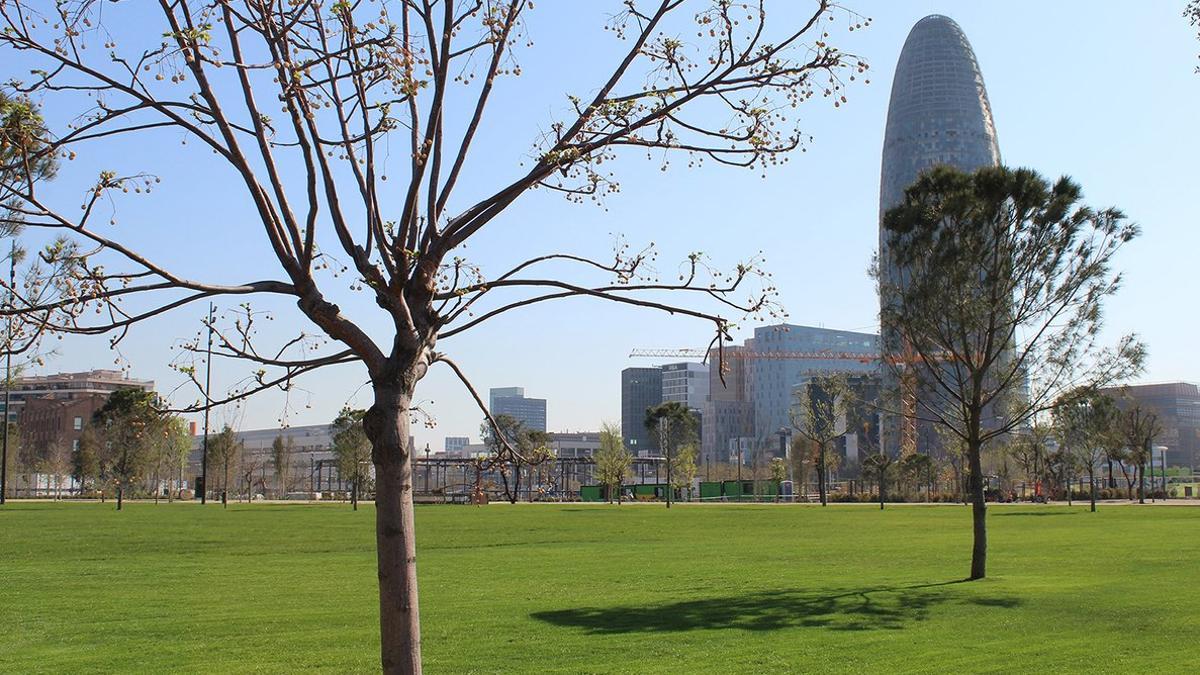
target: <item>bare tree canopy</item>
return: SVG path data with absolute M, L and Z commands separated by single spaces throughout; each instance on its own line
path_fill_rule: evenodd
M 561 83 L 567 92 L 561 118 L 547 120 L 527 162 L 506 168 L 471 159 L 480 131 L 503 124 L 515 112 L 494 109 L 494 89 L 522 72 L 517 53 L 530 44 L 524 21 L 534 4 L 525 0 L 432 0 L 267 2 L 263 0 L 169 0 L 134 2 L 0 0 L 0 55 L 28 77 L 7 83 L 17 95 L 32 97 L 64 123 L 47 125 L 39 156 L 105 152 L 116 158 L 131 144 L 184 139 L 174 158 L 236 180 L 241 193 L 221 196 L 252 204 L 253 217 L 226 225 L 221 237 L 266 245 L 272 263 L 241 270 L 213 263 L 204 279 L 170 268 L 143 247 L 136 227 L 117 227 L 116 217 L 133 197 L 154 191 L 159 177 L 139 168 L 105 170 L 90 178 L 80 199 L 52 198 L 36 188 L 36 181 L 5 179 L 3 189 L 18 201 L 6 218 L 62 237 L 40 257 L 55 270 L 35 295 L 16 287 L 14 313 L 37 334 L 109 335 L 114 345 L 136 324 L 201 301 L 276 298 L 294 302 L 307 322 L 304 331 L 282 344 L 259 345 L 261 315 L 243 303 L 235 320 L 215 326 L 218 357 L 246 363 L 253 378 L 227 396 L 199 400 L 194 408 L 209 407 L 274 387 L 291 388 L 294 378 L 329 365 L 362 362 L 375 398 L 363 421 L 376 464 L 382 663 L 388 672 L 420 672 L 420 653 L 408 433 L 417 385 L 432 364 L 444 362 L 484 406 L 460 369 L 438 344 L 511 311 L 564 297 L 592 298 L 685 316 L 711 323 L 719 347 L 732 320 L 776 313 L 775 290 L 755 259 L 720 272 L 701 254 L 690 255 L 678 280 L 660 281 L 653 269 L 654 251 L 619 243 L 610 257 L 518 247 L 529 257 L 493 274 L 467 260 L 463 247 L 531 189 L 546 189 L 580 202 L 615 192 L 620 184 L 609 165 L 628 151 L 762 169 L 778 163 L 807 139 L 795 114 L 812 97 L 843 105 L 847 82 L 866 71 L 865 63 L 830 44 L 830 21 L 853 29 L 870 22 L 825 0 L 814 0 L 796 25 L 769 21 L 764 0 L 630 0 L 612 3 L 606 26 L 621 44 L 611 67 L 598 81 Z M 348 288 L 368 295 L 388 321 L 388 332 L 370 331 L 336 304 Z M 482 193 L 465 196 L 456 190 L 471 171 L 492 182 Z M 398 146 L 405 160 L 385 162 Z M 195 362 L 178 368 L 194 379 Z
M 1081 386 L 1099 387 L 1140 371 L 1145 348 L 1131 335 L 1110 350 L 1099 347 L 1103 300 L 1117 291 L 1121 277 L 1110 268 L 1116 252 L 1139 232 L 1117 208 L 1097 210 L 1080 204 L 1082 189 L 1065 176 L 1052 184 L 1032 170 L 987 167 L 970 174 L 942 165 L 927 172 L 906 190 L 902 203 L 885 214 L 888 243 L 899 272 L 886 282 L 880 274 L 881 323 L 895 327 L 908 357 L 888 359 L 899 381 L 915 379 L 916 407 L 905 414 L 939 425 L 965 445 L 975 529 L 971 579 L 985 577 L 986 557 L 985 495 L 980 454 L 984 444 L 1026 425 L 1035 415 L 1050 409 L 1063 394 Z

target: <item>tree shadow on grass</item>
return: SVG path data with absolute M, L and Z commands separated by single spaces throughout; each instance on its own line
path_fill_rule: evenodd
M 904 629 L 908 624 L 925 620 L 934 607 L 951 603 L 1010 609 L 1021 605 L 1018 598 L 957 594 L 950 587 L 962 581 L 947 582 L 895 587 L 868 587 L 837 592 L 785 591 L 683 601 L 657 606 L 582 607 L 531 613 L 532 618 L 559 626 L 581 628 L 592 634 L 611 634 L 649 632 L 676 632 L 707 629 L 740 629 L 754 631 L 768 631 L 792 628 L 820 628 L 851 631 Z

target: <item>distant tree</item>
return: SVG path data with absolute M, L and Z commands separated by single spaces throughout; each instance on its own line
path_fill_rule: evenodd
M 1136 468 L 1136 476 L 1138 484 L 1138 502 L 1144 504 L 1145 492 L 1145 465 L 1152 460 L 1152 445 L 1154 440 L 1161 432 L 1162 428 L 1156 413 L 1138 403 L 1133 403 L 1120 413 L 1119 425 L 1126 444 L 1129 460 Z
M 79 485 L 81 497 L 90 484 L 92 491 L 99 490 L 103 479 L 101 456 L 102 452 L 102 441 L 93 425 L 86 424 L 80 436 L 78 450 L 75 454 L 73 474 Z
M 1005 449 L 1023 471 L 1026 481 L 1034 485 L 1035 491 L 1043 489 L 1047 451 L 1047 443 L 1053 432 L 1053 427 L 1040 416 L 1033 419 L 1026 428 L 1008 439 Z
M 887 476 L 896 459 L 883 450 L 877 450 L 864 458 L 862 463 L 864 470 L 870 473 L 875 479 L 877 484 L 880 509 L 884 509 L 886 498 Z
M 805 384 L 797 387 L 789 413 L 792 425 L 800 434 L 811 441 L 816 447 L 816 466 L 820 503 L 827 506 L 828 449 L 835 439 L 846 433 L 851 395 L 844 375 L 833 374 L 812 376 Z
M 934 463 L 929 455 L 921 453 L 914 453 L 902 458 L 899 463 L 901 473 L 904 478 L 912 487 L 914 492 L 919 494 L 921 485 L 925 485 L 927 498 L 932 497 L 932 486 L 934 474 Z
M 674 474 L 673 462 L 680 448 L 695 444 L 699 437 L 698 423 L 695 414 L 682 403 L 677 401 L 668 401 L 647 409 L 644 420 L 645 429 L 658 441 L 659 448 L 666 460 L 667 467 L 668 483 L 672 483 L 671 478 Z M 666 507 L 670 509 L 673 489 L 667 489 Z
M 242 442 L 238 440 L 235 432 L 229 425 L 225 425 L 219 433 L 209 439 L 209 458 L 211 463 L 220 467 L 219 480 L 220 497 L 223 505 L 227 507 L 228 499 L 228 490 L 233 472 L 239 464 L 243 448 Z M 205 490 L 211 489 L 206 485 Z
M 40 473 L 47 475 L 54 484 L 54 497 L 56 501 L 61 498 L 61 490 L 64 477 L 71 473 L 72 465 L 72 456 L 70 450 L 63 441 L 56 441 L 48 447 L 40 465 Z
M 5 482 L 10 484 L 14 481 L 19 471 L 20 461 L 21 434 L 18 422 L 0 421 L 4 428 L 2 432 L 7 433 L 8 451 L 3 458 L 4 463 L 3 474 Z M 0 491 L 5 495 L 9 495 L 9 484 L 0 486 Z
M 1074 458 L 1074 464 L 1087 472 L 1090 488 L 1089 496 L 1091 513 L 1097 511 L 1096 469 L 1106 457 L 1110 457 L 1114 447 L 1122 446 L 1119 419 L 1120 412 L 1112 398 L 1102 393 L 1085 389 L 1069 393 L 1062 397 L 1053 410 L 1054 427 L 1060 446 Z
M 695 443 L 681 446 L 675 450 L 670 473 L 670 483 L 672 490 L 687 490 L 687 500 L 691 502 L 691 491 L 697 472 L 697 463 L 698 449 Z
M 344 479 L 349 478 L 352 484 L 351 501 L 353 510 L 357 510 L 361 487 L 364 481 L 363 466 L 371 461 L 371 444 L 362 425 L 367 410 L 346 408 L 342 409 L 333 422 L 334 435 L 332 449 L 339 475 Z
M 256 475 L 260 473 L 263 468 L 264 462 L 257 458 L 248 454 L 244 454 L 240 464 L 239 471 L 246 490 L 246 499 L 247 503 L 252 503 L 254 498 L 254 493 L 253 489 L 255 481 Z M 261 486 L 262 481 L 261 475 L 257 478 Z
M 168 500 L 173 502 L 176 486 L 176 481 L 187 461 L 191 448 L 191 440 L 186 423 L 182 418 L 174 415 L 163 415 L 156 427 L 156 434 L 151 438 L 150 459 L 152 478 L 151 483 L 154 494 L 155 503 L 158 503 L 165 479 Z
M 522 480 L 528 479 L 532 498 L 533 470 L 555 458 L 549 446 L 550 436 L 545 432 L 527 428 L 522 422 L 508 415 L 501 414 L 493 417 L 491 421 L 485 419 L 481 426 L 480 433 L 485 443 L 491 450 L 496 459 L 490 466 L 498 471 L 505 496 L 510 503 L 515 503 L 520 499 Z
M 818 452 L 816 444 L 810 439 L 796 434 L 791 441 L 791 459 L 795 478 L 799 485 L 801 499 L 808 500 L 808 490 L 811 483 L 811 472 L 816 463 L 816 456 Z
M 787 461 L 783 458 L 776 457 L 771 460 L 769 468 L 770 479 L 776 486 L 777 499 L 782 496 L 782 491 L 780 487 L 787 478 Z
M 272 443 L 271 458 L 272 466 L 276 475 L 276 488 L 279 496 L 286 496 L 291 490 L 291 462 L 294 446 L 292 438 L 285 439 L 277 435 Z
M 598 481 L 607 488 L 608 499 L 611 504 L 615 493 L 618 505 L 621 503 L 621 487 L 624 481 L 628 477 L 633 458 L 623 444 L 623 433 L 619 424 L 606 422 L 601 425 L 600 438 L 600 446 L 593 458 Z
M 543 479 L 546 472 L 553 472 L 554 450 L 550 445 L 551 437 L 547 432 L 531 429 L 526 432 L 526 441 L 528 448 L 522 455 L 522 461 L 530 467 L 526 474 L 526 480 L 528 487 L 526 491 L 530 501 L 534 501 L 534 495 L 541 495 L 540 489 L 534 489 L 534 479 Z
M 170 502 L 175 496 L 182 488 L 182 473 L 186 467 L 192 448 L 192 437 L 186 421 L 177 415 L 169 415 L 165 422 L 163 432 L 161 455 L 164 467 L 169 473 L 169 481 L 173 486 L 168 492 Z
M 1145 349 L 1130 335 L 1113 351 L 1098 349 L 1103 300 L 1117 290 L 1121 277 L 1110 270 L 1116 251 L 1139 233 L 1118 209 L 1094 210 L 1080 204 L 1081 188 L 1066 177 L 1052 185 L 1032 170 L 986 167 L 969 174 L 943 165 L 924 173 L 906 190 L 902 202 L 884 215 L 885 239 L 892 258 L 875 274 L 880 284 L 882 324 L 894 327 L 909 358 L 887 360 L 900 379 L 915 378 L 916 409 L 904 414 L 942 426 L 965 444 L 973 522 L 973 541 L 970 580 L 985 577 L 987 548 L 985 482 L 981 456 L 987 442 L 1007 435 L 1050 408 L 1061 394 L 1081 385 L 1101 386 L 1140 370 Z
M 158 399 L 156 393 L 132 388 L 125 388 L 113 392 L 102 407 L 94 413 L 92 422 L 101 438 L 101 461 L 105 468 L 103 472 L 115 483 L 117 498 L 117 510 L 121 510 L 125 494 L 133 484 L 144 478 L 154 465 L 155 446 L 161 437 L 163 420 L 158 408 Z

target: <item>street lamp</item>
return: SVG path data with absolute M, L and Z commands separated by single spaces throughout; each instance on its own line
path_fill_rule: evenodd
M 431 493 L 430 484 L 430 466 L 429 462 L 430 452 L 430 447 L 428 442 L 427 442 L 424 449 L 426 464 L 426 468 L 425 493 Z

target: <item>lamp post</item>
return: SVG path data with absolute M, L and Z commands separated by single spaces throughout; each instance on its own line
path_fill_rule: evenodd
M 11 366 L 12 346 L 12 317 L 9 315 L 6 326 L 5 356 L 6 362 L 4 389 L 4 409 L 2 450 L 0 450 L 0 506 L 6 503 L 7 463 L 9 447 L 10 425 L 10 407 L 11 401 L 10 397 L 12 370 Z M 17 252 L 14 236 L 10 256 L 9 292 L 6 296 L 6 305 L 11 306 L 15 285 L 15 260 Z
M 426 465 L 425 490 L 428 493 L 432 492 L 430 488 L 430 466 L 429 462 L 430 452 L 430 447 L 427 441 L 424 449 Z
M 204 436 L 202 444 L 202 475 L 201 505 L 206 504 L 206 497 L 209 487 L 209 483 L 207 479 L 209 438 L 210 428 L 209 424 L 211 403 L 210 389 L 211 385 L 211 365 L 214 311 L 214 304 L 210 303 L 207 326 L 208 332 L 206 355 L 205 401 L 204 418 Z

